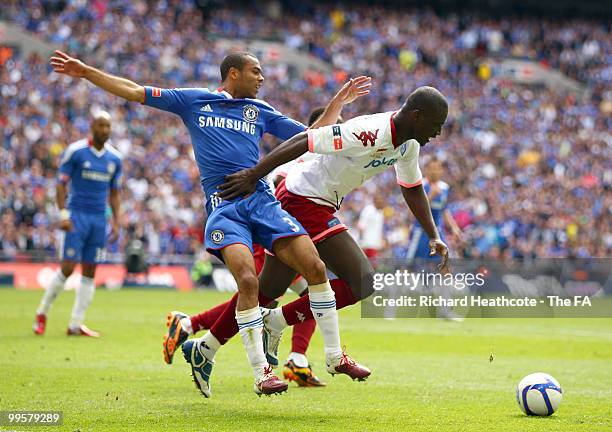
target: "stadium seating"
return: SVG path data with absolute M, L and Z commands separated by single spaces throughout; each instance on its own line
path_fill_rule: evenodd
M 372 93 L 346 109 L 344 118 L 397 108 L 407 94 L 419 85 L 434 85 L 449 97 L 452 106 L 442 136 L 422 150 L 423 162 L 433 154 L 446 162 L 446 180 L 452 188 L 450 209 L 464 231 L 463 243 L 450 239 L 456 253 L 466 256 L 609 256 L 612 249 L 611 147 L 612 69 L 610 58 L 612 39 L 605 25 L 581 20 L 547 22 L 533 18 L 514 18 L 500 22 L 470 15 L 438 16 L 432 12 L 394 11 L 376 7 L 357 6 L 343 12 L 328 6 L 313 6 L 316 13 L 308 18 L 287 10 L 277 19 L 252 18 L 246 10 L 218 9 L 203 19 L 192 0 L 168 2 L 118 1 L 74 2 L 60 10 L 57 2 L 38 2 L 26 9 L 19 0 L 2 7 L 1 17 L 108 71 L 143 83 L 167 87 L 218 86 L 218 65 L 225 53 L 210 35 L 228 38 L 256 37 L 282 40 L 285 44 L 331 63 L 335 73 L 295 75 L 282 63 L 264 70 L 267 81 L 259 95 L 285 114 L 305 122 L 311 108 L 323 104 L 349 75 L 368 74 L 375 79 Z M 52 257 L 56 248 L 54 186 L 58 157 L 64 147 L 87 133 L 89 112 L 105 107 L 113 116 L 113 143 L 125 156 L 122 237 L 110 250 L 118 255 L 131 238 L 143 239 L 151 257 L 191 256 L 200 249 L 204 221 L 203 198 L 187 132 L 178 118 L 152 109 L 125 103 L 87 84 L 70 85 L 67 78 L 51 73 L 43 57 L 0 57 L 0 173 L 0 256 L 8 260 Z M 388 197 L 385 228 L 387 243 L 383 256 L 402 258 L 406 254 L 409 214 L 390 171 L 371 181 L 344 201 L 341 217 L 352 227 L 360 210 L 374 193 Z M 517 85 L 480 71 L 479 59 L 488 56 L 511 56 L 530 59 L 560 71 L 587 86 L 590 94 L 584 99 L 543 88 Z M 275 142 L 266 138 L 264 152 Z

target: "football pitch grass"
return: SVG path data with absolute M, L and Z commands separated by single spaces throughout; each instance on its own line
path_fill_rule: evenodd
M 324 370 L 322 341 L 317 330 L 308 354 L 315 371 L 329 384 L 326 388 L 298 388 L 292 383 L 286 395 L 260 398 L 252 392 L 252 377 L 241 342 L 237 336 L 218 352 L 212 378 L 213 398 L 204 399 L 191 381 L 189 370 L 179 351 L 170 367 L 163 363 L 161 349 L 167 311 L 175 309 L 192 314 L 229 298 L 229 293 L 128 290 L 112 292 L 99 289 L 87 316 L 87 325 L 103 334 L 102 339 L 68 338 L 65 333 L 74 293 L 62 292 L 51 311 L 45 337 L 34 336 L 30 327 L 42 292 L 0 289 L 0 410 L 63 410 L 64 420 L 62 427 L 0 426 L 0 430 L 135 431 L 367 431 L 612 431 L 612 319 L 475 319 L 457 323 L 428 319 L 361 319 L 358 305 L 340 312 L 341 338 L 352 356 L 372 369 L 372 375 L 366 383 L 351 382 L 346 376 L 330 377 Z M 515 400 L 514 387 L 523 376 L 536 371 L 548 372 L 559 380 L 565 393 L 559 411 L 549 418 L 530 418 L 521 413 Z M 290 348 L 290 332 L 285 333 L 279 352 L 284 356 Z

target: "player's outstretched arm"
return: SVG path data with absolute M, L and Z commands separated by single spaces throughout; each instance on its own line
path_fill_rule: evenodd
M 352 102 L 359 97 L 369 94 L 371 85 L 371 77 L 367 76 L 361 76 L 351 79 L 342 87 L 330 101 L 321 115 L 309 128 L 314 129 L 336 123 L 340 115 L 344 105 Z
M 438 267 L 441 273 L 446 273 L 450 271 L 448 261 L 448 246 L 441 240 L 433 219 L 427 196 L 422 185 L 419 185 L 414 187 L 408 188 L 401 186 L 402 195 L 413 214 L 425 231 L 430 239 L 429 245 L 430 247 L 430 255 L 437 254 L 441 256 L 442 260 Z
M 123 98 L 129 101 L 144 103 L 145 97 L 144 87 L 127 79 L 111 75 L 84 63 L 79 59 L 72 57 L 61 51 L 56 50 L 55 55 L 50 58 L 50 63 L 55 72 L 78 78 L 82 78 L 86 79 L 95 85 L 113 94 Z
M 296 159 L 300 156 L 308 151 L 308 137 L 307 132 L 303 132 L 282 143 L 261 159 L 259 163 L 251 168 L 226 176 L 225 181 L 220 187 L 219 197 L 223 199 L 233 199 L 243 195 L 247 196 L 251 194 L 255 191 L 258 180 L 266 176 L 277 167 L 291 161 Z

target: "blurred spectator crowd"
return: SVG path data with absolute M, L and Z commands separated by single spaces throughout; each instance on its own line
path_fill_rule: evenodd
M 450 113 L 442 135 L 422 149 L 422 168 L 433 155 L 446 163 L 445 181 L 451 185 L 451 211 L 464 233 L 459 237 L 448 236 L 455 253 L 471 257 L 544 256 L 609 256 L 612 248 L 612 155 L 612 40 L 609 23 L 578 20 L 557 21 L 509 17 L 501 21 L 474 15 L 439 16 L 427 10 L 394 11 L 373 6 L 351 6 L 350 11 L 306 2 L 288 11 L 275 2 L 263 2 L 261 14 L 234 7 L 201 12 L 192 0 L 124 1 L 115 0 L 27 1 L 3 1 L 0 19 L 8 20 L 96 66 L 139 83 L 168 87 L 219 86 L 218 64 L 226 53 L 214 38 L 254 38 L 273 39 L 331 63 L 334 72 L 328 75 L 310 72 L 298 77 L 286 63 L 262 64 L 267 81 L 259 96 L 289 116 L 305 122 L 311 109 L 324 104 L 348 77 L 364 74 L 374 77 L 373 93 L 345 108 L 344 119 L 363 114 L 397 109 L 412 90 L 421 85 L 434 85 L 450 99 Z M 190 256 L 200 251 L 206 214 L 188 134 L 178 117 L 107 95 L 89 84 L 51 73 L 46 57 L 0 56 L 0 255 L 14 259 L 29 253 L 50 257 L 57 247 L 55 180 L 59 156 L 66 145 L 87 135 L 91 112 L 104 108 L 113 118 L 112 144 L 124 155 L 122 237 L 110 247 L 110 253 L 120 253 L 129 239 L 142 239 L 150 256 Z M 358 237 L 357 221 L 361 209 L 376 195 L 386 196 L 384 256 L 402 258 L 406 253 L 411 217 L 396 184 L 392 169 L 364 185 L 345 200 L 340 215 Z M 478 65 L 482 56 L 510 56 L 530 59 L 560 71 L 588 88 L 585 98 L 561 93 L 542 87 L 520 86 L 483 73 Z M 263 152 L 276 142 L 268 137 L 262 143 Z

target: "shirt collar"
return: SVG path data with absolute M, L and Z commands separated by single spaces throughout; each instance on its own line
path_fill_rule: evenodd
M 223 95 L 228 99 L 233 99 L 232 95 L 230 94 L 221 87 L 219 87 L 216 91 L 218 94 L 222 94 Z
M 90 137 L 88 140 L 88 142 L 89 148 L 93 154 L 97 156 L 97 157 L 101 157 L 106 151 L 106 144 L 101 150 L 97 150 L 93 145 L 93 141 Z
M 391 138 L 394 149 L 395 148 L 396 148 L 403 143 L 396 143 L 396 127 L 394 121 L 394 117 L 397 112 L 397 111 L 391 114 L 390 118 Z

